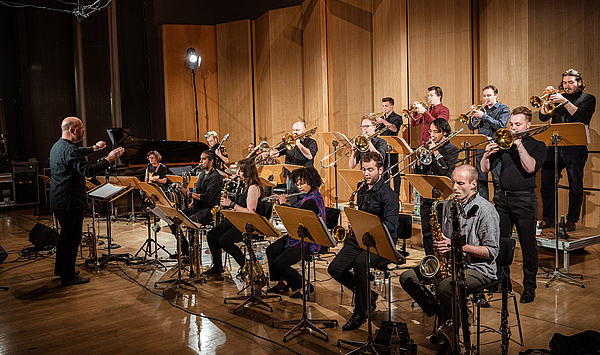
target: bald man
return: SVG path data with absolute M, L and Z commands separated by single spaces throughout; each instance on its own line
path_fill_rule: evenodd
M 86 188 L 85 177 L 91 177 L 103 171 L 124 152 L 124 148 L 118 148 L 110 152 L 107 156 L 92 164 L 88 163 L 85 157 L 95 151 L 104 149 L 107 144 L 103 141 L 99 141 L 91 147 L 79 147 L 75 145 L 83 139 L 85 131 L 81 120 L 76 117 L 68 117 L 63 120 L 61 125 L 62 135 L 52 148 L 50 154 L 51 181 L 50 200 L 50 205 L 60 223 L 61 231 L 57 248 L 55 268 L 55 275 L 60 276 L 62 286 L 68 286 L 90 282 L 89 278 L 79 277 L 79 272 L 75 272 L 75 265 L 78 248 L 82 238 L 83 208 L 86 202 Z
M 317 142 L 311 138 L 305 138 L 301 140 L 299 139 L 295 140 L 296 145 L 294 149 L 290 150 L 285 149 L 285 145 L 283 143 L 276 148 L 270 155 L 279 157 L 277 156 L 285 155 L 285 164 L 289 164 L 298 165 L 306 167 L 314 167 L 314 158 L 318 150 Z M 296 136 L 306 132 L 305 122 L 299 121 L 294 123 L 292 130 L 292 134 Z M 290 179 L 286 179 L 287 193 L 295 193 L 299 192 L 295 184 L 292 183 Z M 297 208 L 302 197 L 300 196 L 292 196 L 289 200 L 291 206 Z M 289 172 L 285 169 L 284 174 L 286 178 Z

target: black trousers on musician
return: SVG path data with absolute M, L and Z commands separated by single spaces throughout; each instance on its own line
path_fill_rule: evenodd
M 538 212 L 538 201 L 537 196 L 534 190 L 528 191 L 506 191 L 500 190 L 495 195 L 493 201 L 500 218 L 500 234 L 501 238 L 510 238 L 512 233 L 513 226 L 515 226 L 517 231 L 522 252 L 524 277 L 523 284 L 525 290 L 533 291 L 537 288 L 536 281 L 536 277 L 538 266 L 538 251 L 536 239 L 536 227 Z M 511 269 L 505 267 L 505 271 L 509 274 Z
M 422 238 L 422 242 L 424 250 L 426 255 L 433 255 L 434 251 L 433 244 L 431 227 L 430 223 L 431 213 L 431 208 L 433 204 L 434 200 L 433 199 L 421 198 L 420 216 L 421 222 Z M 439 217 L 437 221 L 440 221 Z
M 243 239 L 242 233 L 229 221 L 226 218 L 224 221 L 207 233 L 207 238 L 208 244 L 212 255 L 214 268 L 222 268 L 223 266 L 221 249 L 223 250 L 232 256 L 239 266 L 243 267 L 245 260 L 244 254 L 235 243 L 241 242 Z
M 392 166 L 397 163 L 398 163 L 399 158 L 399 154 L 395 153 L 390 153 L 389 156 L 389 160 L 385 158 L 384 166 L 384 170 L 386 170 L 391 166 Z M 393 182 L 393 190 L 398 194 L 400 193 L 401 179 L 401 177 L 402 176 L 398 175 L 394 177 Z M 391 169 L 390 173 L 385 174 L 384 179 L 387 180 L 393 175 L 398 172 L 398 166 L 394 167 L 396 168 Z
M 367 293 L 369 290 L 367 283 L 367 273 L 366 250 L 360 248 L 355 238 L 351 237 L 330 264 L 328 268 L 329 274 L 337 281 L 355 293 L 355 305 L 354 314 L 364 316 L 367 311 Z M 370 252 L 370 264 L 372 268 L 379 268 L 389 263 L 389 260 Z
M 83 208 L 66 210 L 60 209 L 53 209 L 54 213 L 60 224 L 61 231 L 57 247 L 55 267 L 54 275 L 60 276 L 62 282 L 67 282 L 71 280 L 75 277 L 75 266 L 79 245 L 82 239 Z
M 298 263 L 301 259 L 301 248 L 297 247 L 286 247 L 288 237 L 284 236 L 267 247 L 266 252 L 269 267 L 270 279 L 272 281 L 276 281 L 285 280 L 290 289 L 293 291 L 299 290 L 302 285 L 302 278 L 299 272 L 291 266 Z M 305 256 L 310 255 L 311 253 L 310 246 L 307 244 L 304 248 Z
M 182 211 L 183 213 L 193 221 L 198 223 L 205 224 L 210 222 L 210 217 L 212 216 L 210 213 L 210 207 L 206 208 L 196 209 L 192 207 L 188 207 Z M 182 255 L 187 256 L 189 255 L 189 244 L 188 240 L 183 232 L 178 235 L 180 235 L 181 243 L 181 249 Z M 171 224 L 170 227 L 172 232 L 175 237 L 176 234 L 176 224 Z

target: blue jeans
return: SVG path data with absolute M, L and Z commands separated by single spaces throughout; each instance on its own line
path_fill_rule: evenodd
M 566 219 L 572 222 L 578 222 L 580 217 L 581 207 L 583 200 L 583 183 L 584 167 L 588 157 L 588 151 L 587 146 L 571 146 L 569 147 L 559 147 L 558 162 L 558 173 L 560 174 L 564 168 L 566 168 L 569 185 L 569 202 L 568 213 Z M 543 206 L 543 221 L 555 222 L 555 190 L 554 181 L 555 155 L 554 146 L 547 147 L 547 160 L 542 164 L 541 181 L 541 188 L 540 192 Z

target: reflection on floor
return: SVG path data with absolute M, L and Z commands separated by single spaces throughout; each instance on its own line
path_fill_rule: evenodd
M 90 284 L 62 288 L 53 274 L 54 255 L 27 260 L 19 257 L 19 250 L 30 246 L 28 234 L 38 220 L 31 209 L 0 212 L 0 244 L 10 255 L 0 267 L 0 286 L 9 286 L 9 291 L 0 291 L 0 354 L 87 352 L 92 354 L 123 353 L 156 354 L 160 353 L 245 354 L 286 353 L 319 354 L 347 353 L 352 347 L 338 348 L 337 339 L 367 340 L 367 325 L 353 332 L 342 332 L 341 327 L 352 315 L 352 293 L 330 278 L 327 272 L 327 261 L 316 261 L 316 290 L 308 304 L 309 317 L 337 319 L 339 326 L 325 329 L 329 336 L 329 342 L 308 334 L 301 334 L 287 342 L 282 341 L 287 329 L 271 327 L 272 321 L 298 319 L 302 316 L 302 302 L 285 296 L 282 301 L 269 300 L 274 312 L 258 307 L 245 308 L 233 314 L 235 304 L 223 303 L 224 297 L 235 296 L 246 284 L 236 277 L 238 266 L 232 261 L 228 263 L 226 274 L 199 285 L 197 293 L 182 288 L 169 290 L 163 299 L 161 289 L 155 289 L 154 282 L 172 277 L 174 262 L 164 262 L 171 269 L 166 272 L 156 267 L 146 271 L 140 271 L 121 262 L 111 262 L 105 269 L 97 271 L 83 266 L 83 259 L 78 259 L 77 264 L 83 275 L 93 277 Z M 599 292 L 600 262 L 598 245 L 585 248 L 591 254 L 571 256 L 571 272 L 585 274 L 586 289 L 560 281 L 546 289 L 543 277 L 538 279 L 537 297 L 534 303 L 519 305 L 525 343 L 524 348 L 510 342 L 509 353 L 514 354 L 530 348 L 548 348 L 548 343 L 555 332 L 571 335 L 587 329 L 597 329 L 600 306 Z M 402 271 L 394 271 L 392 282 L 392 319 L 407 323 L 410 335 L 418 347 L 418 354 L 434 354 L 440 346 L 429 343 L 434 323 L 409 298 L 399 285 L 397 276 Z M 135 254 L 148 236 L 145 223 L 114 222 L 112 228 L 115 242 L 121 245 L 115 252 Z M 375 330 L 388 316 L 388 309 L 382 284 L 378 281 L 374 288 L 380 295 L 374 315 Z M 481 352 L 485 354 L 500 354 L 499 335 L 484 334 Z M 513 287 L 517 293 L 522 291 L 521 255 L 518 246 L 512 269 Z M 483 324 L 498 326 L 500 302 L 482 310 Z M 166 227 L 158 233 L 158 240 L 169 251 L 175 251 L 175 240 Z M 540 265 L 551 269 L 555 266 L 552 251 L 540 249 Z M 417 265 L 423 254 L 420 248 L 412 248 L 409 240 L 408 266 Z M 210 265 L 211 255 L 203 252 L 202 263 L 206 269 Z M 102 223 L 97 233 L 106 235 L 106 224 Z M 510 322 L 516 320 L 511 305 Z M 168 256 L 161 250 L 160 257 Z M 519 336 L 513 329 L 513 337 Z

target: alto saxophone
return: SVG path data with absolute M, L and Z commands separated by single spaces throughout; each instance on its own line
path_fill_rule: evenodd
M 221 212 L 224 206 L 222 206 L 219 202 L 219 205 L 213 206 L 210 211 L 213 216 L 214 225 L 215 227 L 221 223 L 223 219 L 222 213 Z M 229 184 L 230 184 L 235 181 L 236 175 L 235 177 L 224 183 L 221 195 L 221 198 L 228 198 L 228 190 Z

